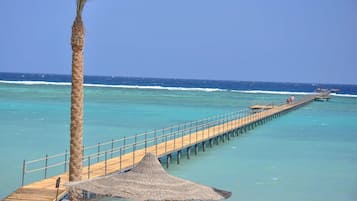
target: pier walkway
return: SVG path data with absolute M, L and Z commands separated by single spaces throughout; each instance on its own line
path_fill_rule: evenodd
M 130 137 L 126 137 L 116 140 L 87 147 L 84 147 L 83 162 L 84 166 L 82 174 L 82 180 L 110 174 L 116 172 L 122 172 L 130 169 L 142 159 L 146 152 L 152 152 L 169 166 L 172 157 L 176 157 L 176 162 L 180 163 L 181 157 L 185 154 L 188 159 L 192 153 L 197 154 L 199 149 L 204 152 L 207 146 L 211 146 L 230 139 L 256 127 L 289 111 L 298 108 L 315 100 L 319 95 L 304 96 L 302 99 L 290 104 L 277 105 L 258 112 L 253 112 L 249 109 L 213 117 L 198 121 L 186 123 L 159 130 L 148 132 Z M 54 155 L 31 161 L 24 161 L 23 165 L 22 186 L 2 201 L 52 201 L 56 200 L 57 189 L 55 187 L 57 178 L 61 177 L 61 184 L 58 190 L 60 197 L 66 193 L 63 184 L 68 182 L 68 168 L 69 154 L 66 150 L 64 153 Z M 32 174 L 41 174 L 44 179 L 28 184 L 24 182 Z

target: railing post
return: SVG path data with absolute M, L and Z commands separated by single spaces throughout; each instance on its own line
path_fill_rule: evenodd
M 145 155 L 147 152 L 147 130 L 145 133 Z
M 229 119 L 229 114 L 227 114 L 226 117 L 226 124 L 225 122 L 226 126 L 226 132 L 229 132 L 230 128 Z
M 202 137 L 201 141 L 203 141 L 204 135 L 205 135 L 205 131 L 203 127 L 201 131 Z
M 120 167 L 119 172 L 121 172 L 122 168 L 122 147 L 120 147 L 120 159 L 119 164 L 120 162 Z
M 105 153 L 105 175 L 107 175 L 107 150 Z
M 190 147 L 192 143 L 191 139 L 192 131 L 192 127 L 190 127 L 189 134 L 189 141 Z
M 66 148 L 65 152 L 64 165 L 64 172 L 66 172 L 67 168 L 67 162 L 68 152 Z
M 244 119 L 243 124 L 244 122 L 244 127 L 246 123 L 247 125 L 247 112 L 245 109 L 243 112 Z
M 221 134 L 222 130 L 222 125 L 221 127 L 222 123 L 222 119 L 218 119 L 218 123 L 217 121 L 218 125 L 217 124 L 218 128 L 218 134 Z
M 99 162 L 100 150 L 100 143 L 98 143 L 97 154 L 97 162 Z
M 235 124 L 236 114 L 232 114 L 231 119 L 231 128 L 234 129 L 235 128 Z
M 238 126 L 238 122 L 240 122 L 238 120 L 240 119 L 240 115 L 238 112 L 236 115 L 235 123 L 236 121 L 235 128 L 239 127 Z
M 239 112 L 237 115 L 237 122 L 236 126 L 238 129 L 238 127 L 241 122 L 240 121 L 241 117 L 241 113 Z
M 90 177 L 90 164 L 91 166 L 90 160 L 90 156 L 88 156 L 88 180 Z
M 44 177 L 46 180 L 47 176 L 48 162 L 48 154 L 46 154 L 45 159 L 45 173 Z
M 208 119 L 207 124 L 208 138 L 210 138 L 210 123 Z
M 198 133 L 197 122 L 196 125 L 196 129 L 195 127 L 196 133 L 195 131 L 196 139 L 195 143 L 197 143 L 198 139 Z
M 162 137 L 163 135 L 162 142 L 163 142 L 165 134 L 165 128 L 163 128 L 162 131 Z
M 154 134 L 155 140 L 155 145 L 156 153 L 156 157 L 158 155 L 157 150 L 158 152 L 157 145 L 157 136 L 156 129 Z
M 229 131 L 231 131 L 233 127 L 232 124 L 232 114 L 230 114 L 228 119 L 229 121 L 229 125 L 228 123 L 229 127 Z
M 133 163 L 132 167 L 134 168 L 135 162 L 135 151 L 136 145 L 134 142 L 133 147 Z
M 226 113 L 224 116 L 224 132 L 227 132 L 228 126 L 228 116 Z
M 113 156 L 114 142 L 114 139 L 112 139 L 111 146 L 111 159 Z
M 213 125 L 213 136 L 216 136 L 215 127 L 216 129 L 215 120 L 214 118 Z
M 165 136 L 165 153 L 167 153 L 167 136 Z
M 24 186 L 25 177 L 26 171 L 26 160 L 23 160 L 22 176 L 22 186 Z
M 186 130 L 182 130 L 181 134 L 182 132 L 182 137 L 181 135 L 182 139 L 181 142 L 182 140 L 181 149 L 184 147 L 184 131 Z M 185 128 L 184 127 L 184 129 L 185 129 Z
M 125 150 L 126 142 L 126 136 L 124 136 L 123 139 L 123 148 L 124 146 L 123 154 L 125 154 Z
M 221 123 L 222 127 L 222 132 L 224 135 L 225 131 L 225 115 L 226 117 L 225 113 L 222 117 L 222 125 Z
M 175 131 L 174 134 L 173 131 L 173 130 L 171 127 L 170 135 L 172 135 L 172 132 L 174 135 L 173 134 L 174 146 L 174 150 L 176 150 L 176 140 Z

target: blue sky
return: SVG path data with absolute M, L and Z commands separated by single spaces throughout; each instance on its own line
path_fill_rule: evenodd
M 357 84 L 357 0 L 229 0 L 182 0 L 178 1 L 156 0 L 89 0 L 84 12 L 84 20 L 86 28 L 85 63 L 85 75 L 101 75 L 204 79 L 294 82 Z M 70 41 L 71 27 L 75 13 L 75 0 L 50 1 L 46 0 L 0 0 L 0 72 L 19 72 L 42 73 L 71 74 L 71 52 Z

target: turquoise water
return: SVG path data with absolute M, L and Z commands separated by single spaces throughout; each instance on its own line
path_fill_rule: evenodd
M 333 97 L 330 102 L 315 102 L 257 128 L 244 135 L 199 154 L 199 157 L 194 157 L 190 160 L 183 160 L 181 165 L 172 165 L 168 170 L 171 174 L 189 179 L 201 183 L 232 191 L 234 196 L 229 200 L 357 200 L 357 116 L 357 98 Z M 287 95 L 242 93 L 226 91 L 195 91 L 86 87 L 85 92 L 84 145 L 96 144 L 101 141 L 105 141 L 187 121 L 200 119 L 222 113 L 243 109 L 253 103 L 283 102 Z M 68 147 L 69 137 L 69 120 L 70 90 L 69 86 L 27 85 L 0 84 L 0 152 L 2 161 L 0 168 L 0 199 L 21 185 L 21 168 L 23 159 L 32 159 L 61 152 Z
M 233 191 L 233 197 L 229 200 L 245 200 L 249 201 L 268 200 L 280 201 L 287 200 L 313 200 L 317 201 L 340 200 L 357 200 L 357 111 L 356 99 L 334 98 L 329 102 L 316 102 L 286 115 L 257 128 L 248 134 L 235 139 L 224 145 L 215 148 L 208 153 L 204 153 L 194 161 L 189 161 L 187 165 L 178 166 L 169 170 L 172 174 Z

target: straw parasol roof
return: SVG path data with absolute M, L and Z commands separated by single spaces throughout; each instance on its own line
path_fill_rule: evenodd
M 202 185 L 186 180 L 172 176 L 166 173 L 154 154 L 147 153 L 138 165 L 130 171 L 122 174 L 116 173 L 106 176 L 92 179 L 85 181 L 68 183 L 67 185 L 70 190 L 82 190 L 93 193 L 97 195 L 112 197 L 122 198 L 140 201 L 153 200 L 159 201 L 170 200 L 182 201 L 187 200 L 222 200 L 230 197 L 232 193 Z

